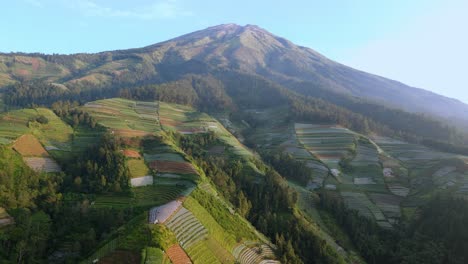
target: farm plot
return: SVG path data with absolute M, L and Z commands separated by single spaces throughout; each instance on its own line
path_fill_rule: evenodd
M 350 209 L 356 210 L 362 215 L 369 218 L 374 219 L 378 222 L 381 221 L 386 221 L 385 217 L 381 210 L 374 204 L 369 199 L 364 193 L 352 192 L 340 192 L 340 196 L 341 195 L 347 207 Z
M 208 263 L 218 264 L 225 263 L 230 263 L 228 262 L 221 262 L 214 254 L 207 245 L 206 240 L 201 240 L 188 249 L 187 252 L 195 264 L 201 263 L 199 264 Z M 229 262 L 233 264 L 234 261 Z
M 440 188 L 445 189 L 455 186 L 459 181 L 459 179 L 463 179 L 464 177 L 461 173 L 457 172 L 457 167 L 453 166 L 446 166 L 439 169 L 435 172 L 432 175 L 432 180 L 434 184 Z
M 210 130 L 216 131 L 219 130 L 219 126 L 216 121 L 209 116 L 203 113 L 197 112 L 193 109 L 189 107 L 179 105 L 171 104 L 160 102 L 160 106 L 159 110 L 160 120 L 162 127 L 167 130 L 174 130 L 184 134 L 204 133 Z
M 132 189 L 134 196 L 111 194 L 113 195 L 106 194 L 97 196 L 94 202 L 93 207 L 99 208 L 102 207 L 125 208 L 132 207 L 132 206 L 147 207 L 163 204 L 176 199 L 181 196 L 183 191 L 187 189 L 187 187 L 182 185 L 163 185 L 153 184 L 155 185 L 150 185 Z
M 30 118 L 37 116 L 37 111 L 34 109 L 22 109 L 20 110 L 16 110 L 4 113 L 0 116 L 0 137 L 2 140 L 2 142 L 8 143 L 14 140 L 23 134 L 30 133 L 30 129 L 27 125 Z
M 46 117 L 48 120 L 48 124 L 41 124 L 36 122 L 29 125 L 33 134 L 37 136 L 40 141 L 46 146 L 52 146 L 57 148 L 61 150 L 70 151 L 72 146 L 70 145 L 73 135 L 73 130 L 71 126 L 67 124 L 55 114 L 55 113 L 48 109 L 42 108 L 36 108 L 38 115 Z
M 168 220 L 165 225 L 175 234 L 178 241 L 183 248 L 188 249 L 196 243 L 204 239 L 209 235 L 207 230 L 190 211 L 182 207 Z
M 374 141 L 387 153 L 393 157 L 401 161 L 406 167 L 411 168 L 416 168 L 420 169 L 429 168 L 432 166 L 431 162 L 435 160 L 445 159 L 454 157 L 453 154 L 444 153 L 432 150 L 423 146 L 415 144 L 412 144 L 401 141 L 383 137 L 374 137 Z
M 393 192 L 393 194 L 401 197 L 405 197 L 409 194 L 410 190 L 409 188 L 405 187 L 400 184 L 396 183 L 389 183 L 388 182 L 387 187 L 392 194 Z
M 161 249 L 152 247 L 146 247 L 144 250 L 144 258 L 143 263 L 146 264 L 170 264 L 170 261 L 168 257 Z
M 225 252 L 226 250 L 230 251 L 237 243 L 236 235 L 224 229 L 216 219 L 214 219 L 212 215 L 192 197 L 188 197 L 184 203 L 184 207 L 188 209 L 200 222 L 204 226 L 208 229 L 209 239 L 213 239 L 218 246 L 223 248 Z M 215 249 L 214 251 L 222 252 L 222 250 Z M 221 257 L 217 259 L 222 259 Z
M 48 157 L 49 155 L 48 153 L 37 139 L 37 138 L 32 135 L 28 134 L 27 134 L 18 138 L 15 142 L 13 146 L 13 147 L 17 152 L 23 156 L 45 157 Z
M 149 167 L 159 172 L 173 173 L 180 174 L 198 174 L 198 173 L 193 166 L 193 165 L 187 162 L 162 161 L 160 161 L 156 160 L 149 163 Z
M 123 151 L 122 149 L 122 153 L 123 153 L 125 157 L 130 158 L 137 158 L 135 159 L 141 158 L 141 156 L 139 152 L 135 150 L 128 149 L 124 149 Z
M 190 259 L 182 248 L 177 244 L 175 244 L 167 249 L 166 253 L 170 259 L 172 263 L 173 264 L 190 264 L 192 263 Z
M 59 165 L 52 158 L 42 157 L 25 157 L 23 158 L 26 164 L 35 171 L 42 172 L 52 173 L 61 172 L 61 169 Z
M 182 203 L 183 202 L 179 200 L 175 200 L 163 205 L 156 207 L 152 208 L 149 212 L 149 217 L 148 219 L 149 223 L 154 224 L 161 224 L 165 223 L 167 219 L 175 213 L 181 207 Z
M 142 177 L 132 178 L 130 181 L 132 187 L 140 187 L 149 185 L 153 185 L 154 181 L 153 176 L 144 176 Z
M 266 263 L 264 261 L 268 261 L 267 263 L 281 263 L 274 260 L 275 257 L 271 248 L 263 244 L 259 245 L 255 245 L 255 244 L 251 247 L 245 244 L 241 244 L 233 250 L 233 254 L 237 261 L 242 264 L 251 264 Z
M 49 109 L 38 108 L 36 109 L 23 109 L 11 111 L 0 116 L 0 141 L 7 144 L 24 134 L 32 134 L 38 138 L 45 146 L 54 146 L 66 150 L 70 150 L 70 142 L 73 131 L 71 127 L 66 124 Z M 42 124 L 32 120 L 40 116 L 45 116 L 48 120 L 48 124 Z
M 117 134 L 124 137 L 140 137 L 150 135 L 161 130 L 158 120 L 156 108 L 154 108 L 154 117 L 149 114 L 150 108 L 146 103 L 116 98 L 112 99 L 108 99 L 96 101 L 89 103 L 82 107 L 83 110 L 91 114 L 96 119 L 98 123 L 113 130 Z
M 355 177 L 354 180 L 354 184 L 357 185 L 361 185 L 376 184 L 374 180 L 371 178 L 367 177 L 363 177 L 361 178 Z
M 157 161 L 155 160 L 164 161 L 169 161 L 180 162 L 184 162 L 185 160 L 180 154 L 176 153 L 167 153 L 149 154 L 145 153 L 144 156 L 145 161 L 148 162 Z
M 371 193 L 369 196 L 373 202 L 377 205 L 387 218 L 399 218 L 401 217 L 401 213 L 400 204 L 402 200 L 400 197 L 394 195 L 384 194 Z
M 358 145 L 356 149 L 356 154 L 354 158 L 351 162 L 350 164 L 353 166 L 363 166 L 374 165 L 379 166 L 379 154 L 377 150 L 374 145 L 368 144 L 364 145 L 360 143 L 358 143 Z
M 355 147 L 355 134 L 348 129 L 332 126 L 305 124 L 300 124 L 296 123 L 295 128 L 296 134 L 299 141 L 310 152 L 321 160 L 331 168 L 338 168 L 338 162 L 348 154 L 351 149 Z
M 131 177 L 134 178 L 142 177 L 150 175 L 149 174 L 149 170 L 144 161 L 139 159 L 130 159 L 132 160 L 127 160 L 127 164 L 129 168 Z

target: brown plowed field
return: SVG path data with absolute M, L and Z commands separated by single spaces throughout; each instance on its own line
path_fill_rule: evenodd
M 141 137 L 153 135 L 153 133 L 139 130 L 123 129 L 118 129 L 113 132 L 117 135 L 124 137 Z
M 22 136 L 17 139 L 13 146 L 13 150 L 14 149 L 23 156 L 49 157 L 47 156 L 49 156 L 47 152 L 38 140 L 32 135 L 27 134 Z
M 190 259 L 182 248 L 177 244 L 175 244 L 167 249 L 166 253 L 169 257 L 173 264 L 190 264 L 192 263 Z
M 139 152 L 134 150 L 125 149 L 124 151 L 123 149 L 123 153 L 125 157 L 132 158 L 140 158 L 141 156 Z

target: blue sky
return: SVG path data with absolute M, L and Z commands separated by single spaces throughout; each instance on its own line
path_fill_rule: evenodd
M 223 23 L 256 24 L 295 43 L 312 48 L 332 59 L 347 65 L 458 99 L 468 103 L 467 67 L 468 57 L 468 0 L 398 0 L 386 1 L 364 0 L 313 0 L 289 1 L 239 0 L 233 1 L 193 0 L 17 0 L 2 2 L 0 21 L 3 29 L 0 35 L 0 51 L 5 52 L 13 51 L 55 53 L 95 52 L 109 50 L 140 47 L 156 43 L 186 33 Z

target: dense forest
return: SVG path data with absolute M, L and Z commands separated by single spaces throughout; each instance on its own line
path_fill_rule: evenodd
M 0 204 L 8 209 L 15 221 L 15 225 L 3 229 L 0 236 L 0 263 L 43 263 L 53 261 L 54 257 L 53 252 L 64 245 L 64 241 L 74 241 L 71 250 L 74 254 L 67 257 L 71 260 L 85 256 L 97 245 L 99 241 L 110 235 L 113 230 L 127 222 L 135 213 L 127 210 L 103 208 L 96 209 L 90 207 L 89 197 L 85 194 L 71 193 L 65 190 L 75 187 L 68 184 L 64 174 L 51 175 L 34 172 L 24 164 L 21 158 L 16 152 L 4 147 L 0 147 Z

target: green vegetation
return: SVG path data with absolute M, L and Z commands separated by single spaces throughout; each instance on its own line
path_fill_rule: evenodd
M 193 213 L 198 220 L 207 228 L 210 235 L 212 237 L 222 246 L 226 249 L 229 250 L 233 249 L 239 241 L 235 239 L 237 237 L 236 233 L 229 232 L 224 229 L 218 222 L 215 218 L 212 217 L 210 213 L 193 198 L 189 196 L 184 202 L 184 206 Z M 245 238 L 248 239 L 248 237 Z
M 150 225 L 151 237 L 152 237 L 151 244 L 155 246 L 164 250 L 166 250 L 171 246 L 176 243 L 177 243 L 177 240 L 175 236 L 166 226 L 162 225 Z
M 144 161 L 139 159 L 131 159 L 127 161 L 128 168 L 129 168 L 131 178 L 133 178 L 145 176 L 149 175 L 149 170 Z
M 95 202 L 93 206 L 97 208 L 107 207 L 114 208 L 145 207 L 146 208 L 153 206 L 160 205 L 175 199 L 187 188 L 187 186 L 179 185 L 159 185 L 155 184 L 157 185 L 140 187 L 132 189 L 132 194 L 107 194 L 97 195 Z
M 153 247 L 146 247 L 142 252 L 142 263 L 147 264 L 169 264 L 171 263 L 169 259 L 161 249 Z

